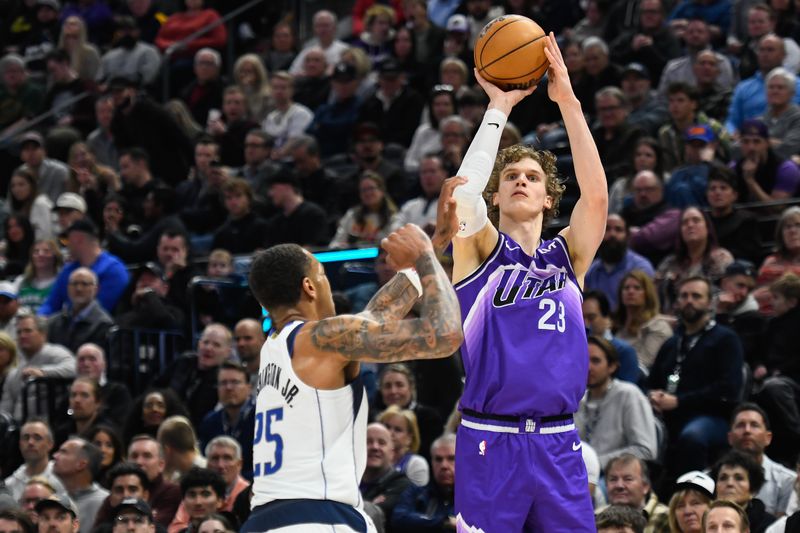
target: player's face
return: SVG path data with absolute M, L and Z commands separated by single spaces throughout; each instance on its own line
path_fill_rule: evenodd
M 702 516 L 708 508 L 707 500 L 700 495 L 696 491 L 690 490 L 678 501 L 675 510 L 675 515 L 679 528 L 682 533 L 702 533 Z
M 547 176 L 539 163 L 530 158 L 524 158 L 508 165 L 501 172 L 498 191 L 494 196 L 494 204 L 499 206 L 501 215 L 516 221 L 526 221 L 539 215 L 544 209 L 552 206 L 552 198 L 546 194 L 546 184 Z
M 741 524 L 741 520 L 738 514 L 734 509 L 727 507 L 720 507 L 709 510 L 706 520 L 706 526 L 705 533 L 732 533 L 736 532 L 741 533 L 744 531 Z
M 615 364 L 609 364 L 606 355 L 600 347 L 595 344 L 591 343 L 588 345 L 589 359 L 589 371 L 587 384 L 589 388 L 595 388 L 606 384 L 618 366 Z
M 772 435 L 767 429 L 762 416 L 756 411 L 743 411 L 738 414 L 734 420 L 732 428 L 728 435 L 729 443 L 733 448 L 757 454 L 761 454 L 771 441 Z
M 718 474 L 716 484 L 717 497 L 720 499 L 726 499 L 744 506 L 748 503 L 752 496 L 750 489 L 749 476 L 747 470 L 740 466 L 727 465 L 723 465 Z
M 412 397 L 410 383 L 405 375 L 397 372 L 386 372 L 381 382 L 381 392 L 383 401 L 386 406 L 395 405 L 404 408 L 411 403 Z
M 610 503 L 614 504 L 629 505 L 640 509 L 644 503 L 646 494 L 650 491 L 650 485 L 643 479 L 640 465 L 636 460 L 629 463 L 616 462 L 607 474 L 607 486 L 609 495 Z

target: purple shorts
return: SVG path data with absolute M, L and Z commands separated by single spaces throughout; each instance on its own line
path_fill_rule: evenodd
M 458 533 L 526 532 L 569 533 L 596 532 L 595 523 L 586 470 L 582 456 L 580 439 L 571 419 L 566 421 L 542 422 L 538 420 L 524 420 L 517 423 L 473 418 L 464 414 L 457 434 L 455 506 L 459 518 Z

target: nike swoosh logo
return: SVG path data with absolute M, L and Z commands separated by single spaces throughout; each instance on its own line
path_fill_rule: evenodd
M 582 443 L 578 442 L 574 443 L 573 442 L 572 447 L 573 451 L 577 451 L 581 449 L 582 445 Z
M 488 125 L 492 125 L 499 129 L 499 123 L 487 123 Z

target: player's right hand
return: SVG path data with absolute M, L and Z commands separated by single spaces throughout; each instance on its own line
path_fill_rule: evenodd
M 407 224 L 392 233 L 381 241 L 381 246 L 388 253 L 387 258 L 387 264 L 392 268 L 396 270 L 414 267 L 417 261 L 422 254 L 433 251 L 433 246 L 429 237 L 420 227 L 414 224 Z
M 437 252 L 443 251 L 457 234 L 459 227 L 459 223 L 456 211 L 457 203 L 453 196 L 454 191 L 456 187 L 466 184 L 468 179 L 462 176 L 457 176 L 446 179 L 441 188 L 438 200 L 436 225 L 432 240 L 434 248 Z
M 517 89 L 505 91 L 498 87 L 481 76 L 477 69 L 473 69 L 477 81 L 490 99 L 488 109 L 496 108 L 508 116 L 515 105 L 535 91 L 537 86 L 534 85 L 526 89 Z

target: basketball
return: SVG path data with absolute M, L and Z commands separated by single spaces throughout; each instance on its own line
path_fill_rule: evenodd
M 482 77 L 504 90 L 525 89 L 538 83 L 547 71 L 549 64 L 544 49 L 547 40 L 545 31 L 534 21 L 518 14 L 499 17 L 489 22 L 483 29 L 479 35 L 474 48 L 474 59 L 476 68 Z

